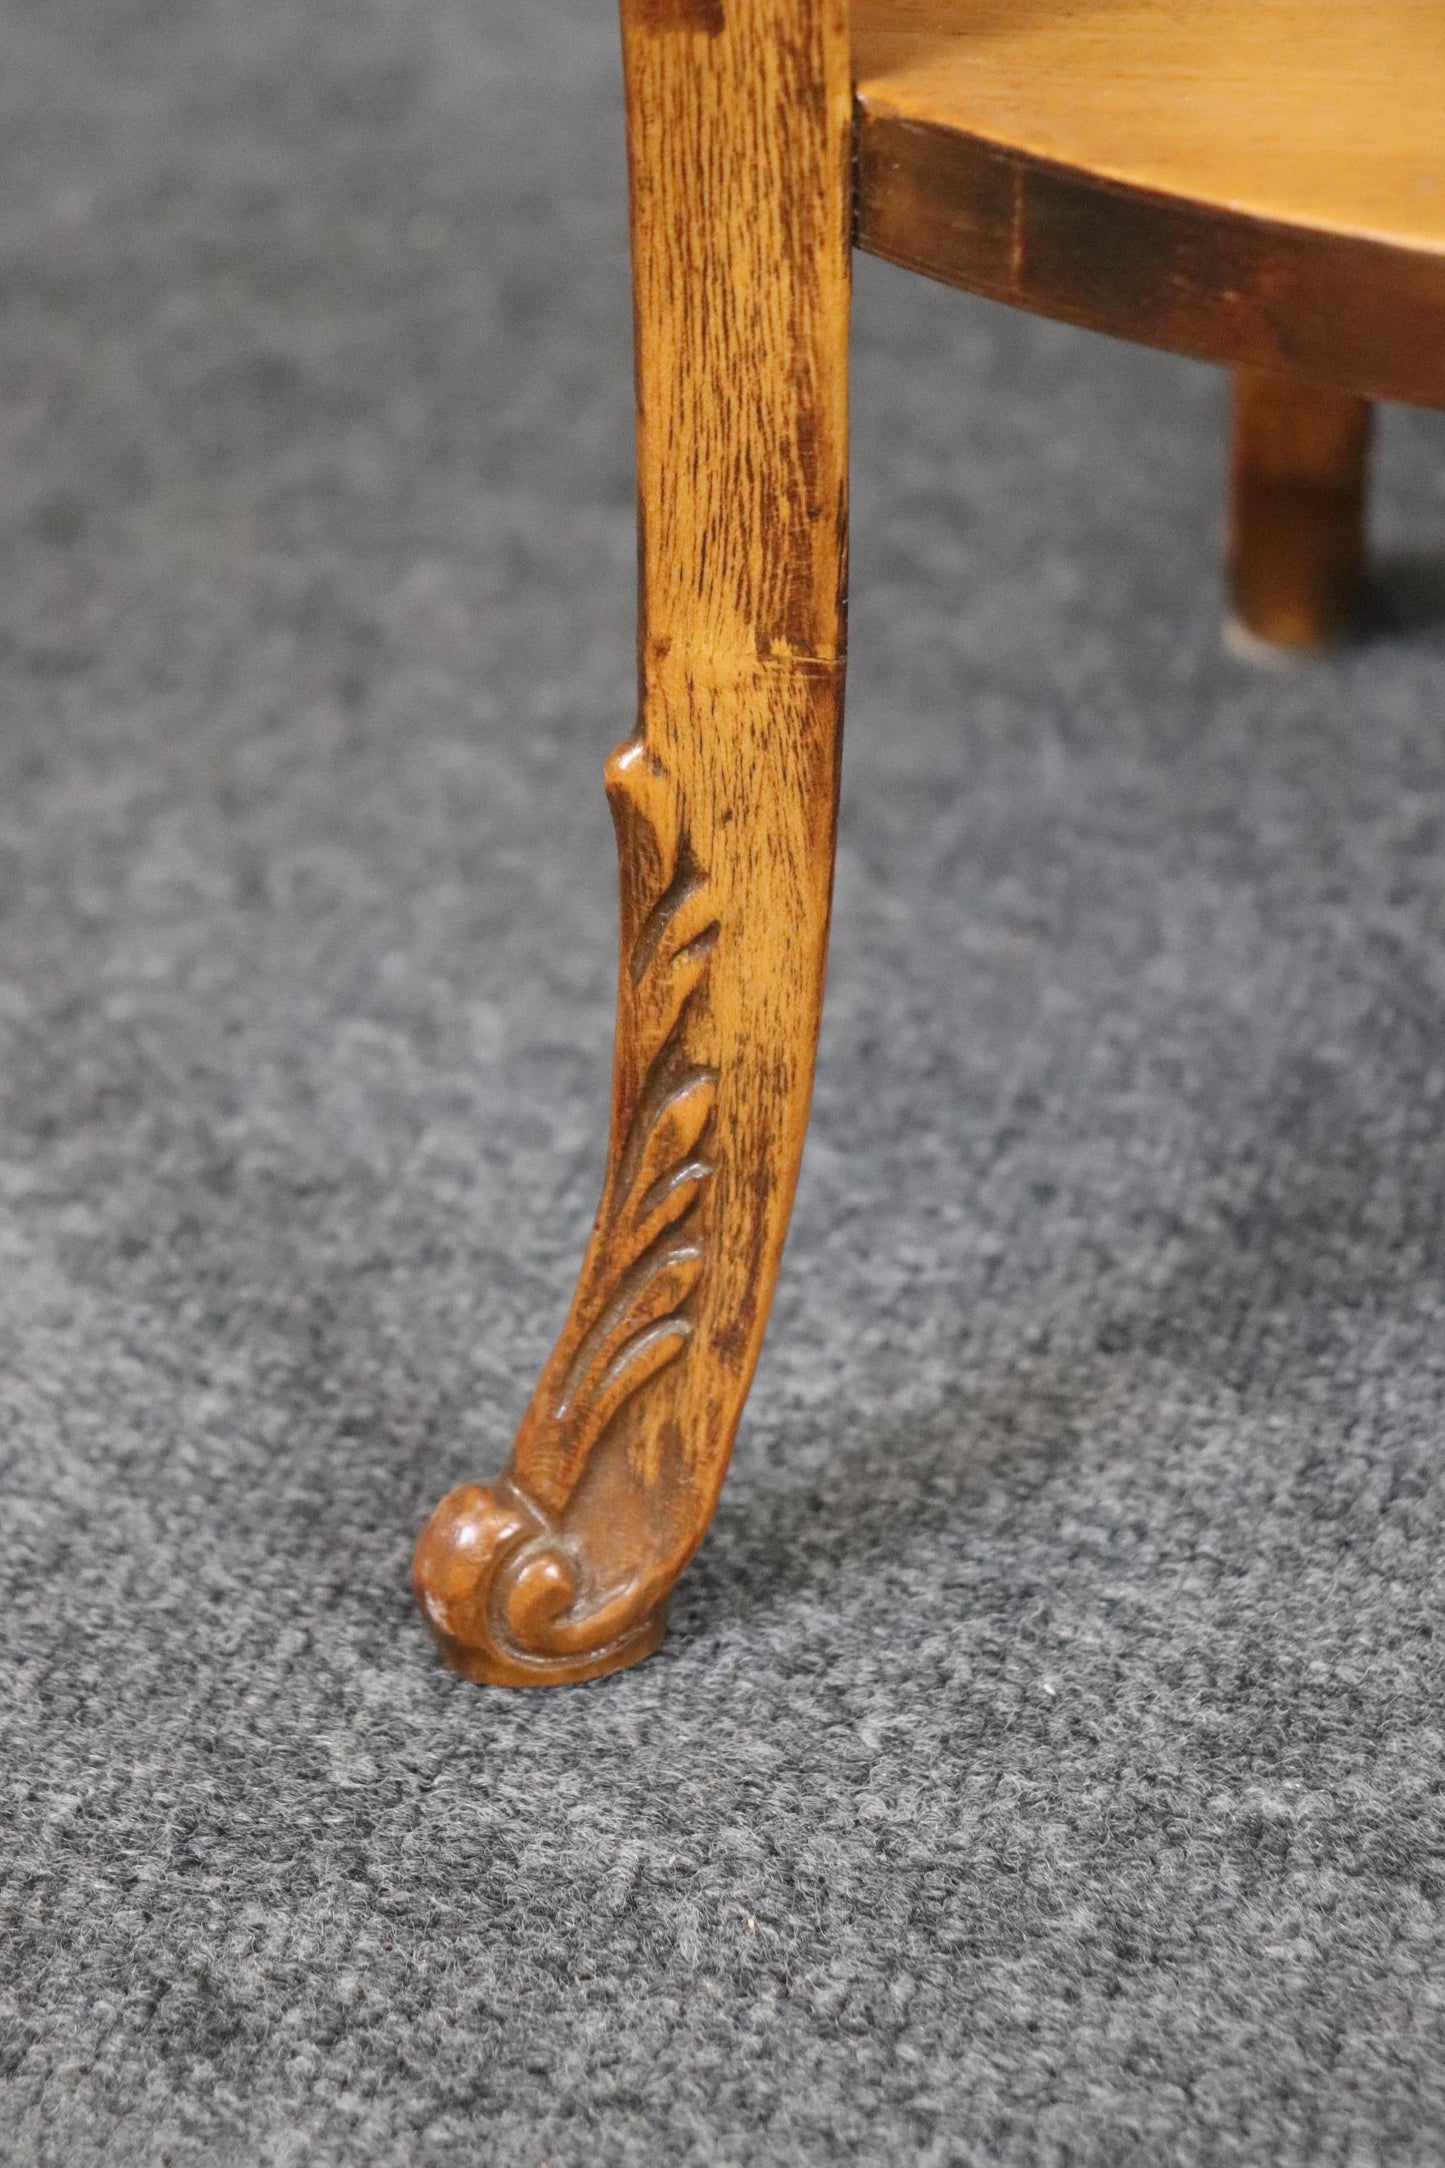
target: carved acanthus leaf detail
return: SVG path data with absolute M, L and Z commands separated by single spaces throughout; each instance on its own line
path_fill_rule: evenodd
M 642 740 L 620 747 L 608 763 L 608 790 L 618 831 L 623 894 L 623 936 L 612 1150 L 607 1181 L 568 1322 L 517 1435 L 508 1473 L 491 1487 L 464 1485 L 441 1502 L 419 1543 L 414 1573 L 419 1595 L 450 1662 L 478 1677 L 543 1677 L 587 1650 L 587 1669 L 604 1670 L 634 1653 L 637 1636 L 661 1631 L 660 1615 L 638 1606 L 632 1586 L 595 1592 L 560 1520 L 590 1458 L 625 1405 L 685 1350 L 694 1331 L 691 1303 L 708 1256 L 701 1203 L 716 1166 L 708 1144 L 719 1076 L 692 1050 L 692 1019 L 719 935 L 705 874 L 692 853 L 666 772 Z

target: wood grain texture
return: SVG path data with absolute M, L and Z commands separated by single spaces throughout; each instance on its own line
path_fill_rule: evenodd
M 854 0 L 859 246 L 947 282 L 1106 332 L 1214 359 L 1332 382 L 1377 397 L 1445 405 L 1445 9 L 1431 0 L 1010 0 Z
M 1233 383 L 1228 547 L 1230 608 L 1234 625 L 1249 637 L 1289 648 L 1314 649 L 1338 640 L 1348 631 L 1358 599 L 1365 562 L 1365 515 L 1371 407 L 1355 395 L 1255 371 L 1240 371 Z
M 845 0 L 623 0 L 636 340 L 640 552 L 639 731 L 608 763 L 622 890 L 618 1025 L 608 1177 L 571 1312 L 499 1480 L 453 1491 L 422 1532 L 413 1571 L 418 1595 L 446 1660 L 478 1681 L 539 1685 L 596 1676 L 644 1656 L 661 1639 L 670 1590 L 709 1522 L 758 1354 L 788 1220 L 808 1110 L 826 954 L 844 671 L 850 101 Z

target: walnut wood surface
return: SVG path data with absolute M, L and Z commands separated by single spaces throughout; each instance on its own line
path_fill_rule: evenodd
M 1355 610 L 1364 566 L 1364 524 L 1371 408 L 1355 395 L 1261 372 L 1240 371 L 1233 384 L 1229 519 L 1229 591 L 1233 621 L 1249 636 L 1282 646 L 1306 649 L 1324 646 L 1347 633 Z
M 1433 0 L 998 0 L 854 0 L 859 246 L 948 282 L 1107 332 L 1215 359 L 1321 379 L 1379 397 L 1445 405 L 1445 7 Z
M 758 1354 L 788 1220 L 808 1110 L 827 941 L 843 692 L 850 103 L 845 0 L 623 0 L 631 187 L 640 525 L 640 729 L 608 763 L 623 898 L 610 1164 L 572 1310 L 498 1481 L 454 1490 L 430 1520 L 415 1553 L 416 1590 L 447 1661 L 479 1681 L 539 1685 L 596 1676 L 644 1656 L 661 1639 L 670 1589 L 709 1522 Z

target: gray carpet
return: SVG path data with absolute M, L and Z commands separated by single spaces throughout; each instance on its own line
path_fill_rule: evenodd
M 863 263 L 857 301 L 854 660 L 834 961 L 813 1131 L 774 1326 L 723 1506 L 656 1661 L 613 1682 L 543 1697 L 479 1692 L 438 1669 L 405 1588 L 413 1532 L 445 1486 L 497 1464 L 562 1311 L 598 1183 L 611 1024 L 615 877 L 599 767 L 630 721 L 632 620 L 628 319 L 614 22 L 594 0 L 7 0 L 0 91 L 0 1080 L 4 1882 L 0 1929 L 0 2158 L 27 2168 L 608 2168 L 614 2164 L 1435 2163 L 1445 2156 L 1445 1525 L 1445 419 L 1383 417 L 1370 637 L 1329 664 L 1271 675 L 1228 658 L 1216 622 L 1222 386 L 1210 371 L 1011 316 Z

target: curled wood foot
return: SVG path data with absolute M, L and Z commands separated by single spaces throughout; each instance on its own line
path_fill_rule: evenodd
M 509 1685 L 566 1684 L 602 1676 L 649 1655 L 664 1637 L 668 1598 L 635 1617 L 630 1588 L 597 1604 L 583 1556 L 535 1502 L 504 1475 L 491 1487 L 465 1483 L 448 1494 L 433 1513 L 416 1548 L 414 1584 L 444 1661 L 477 1683 Z

